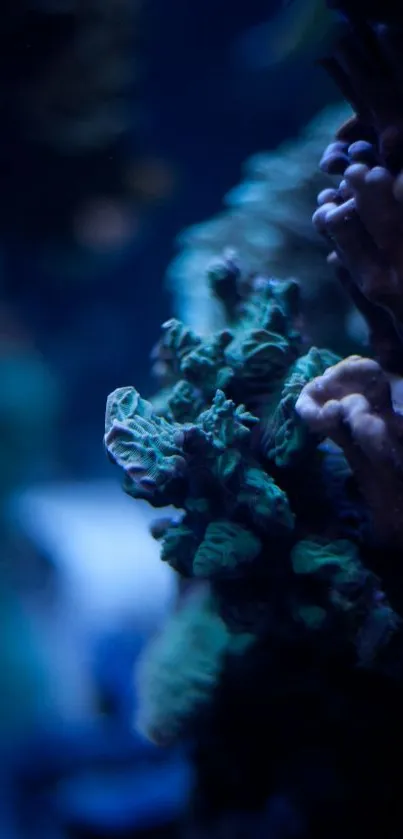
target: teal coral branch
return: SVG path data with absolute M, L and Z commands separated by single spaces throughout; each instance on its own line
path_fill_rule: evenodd
M 110 458 L 124 473 L 124 489 L 134 497 L 146 499 L 155 508 L 171 505 L 181 510 L 178 517 L 166 516 L 156 522 L 152 531 L 161 544 L 161 557 L 179 576 L 207 586 L 207 599 L 189 604 L 174 617 L 145 657 L 141 685 L 140 724 L 156 741 L 165 743 L 194 730 L 197 715 L 214 707 L 217 685 L 225 683 L 228 663 L 232 656 L 246 662 L 252 647 L 267 650 L 289 638 L 304 638 L 315 656 L 318 643 L 332 642 L 332 649 L 353 651 L 357 666 L 371 666 L 397 630 L 398 620 L 380 588 L 378 578 L 364 567 L 356 541 L 346 539 L 341 518 L 332 520 L 330 531 L 324 517 L 312 530 L 314 504 L 325 505 L 326 487 L 319 473 L 324 454 L 318 446 L 324 437 L 306 424 L 297 409 L 310 384 L 339 360 L 329 350 L 312 348 L 304 354 L 297 328 L 299 300 L 297 283 L 244 275 L 226 256 L 209 277 L 232 302 L 228 327 L 201 338 L 176 319 L 166 322 L 155 358 L 163 359 L 167 373 L 163 399 L 146 402 L 134 388 L 122 388 L 112 393 L 107 402 L 105 445 Z M 337 470 L 342 492 L 351 474 L 347 468 Z
M 153 499 L 154 506 L 162 506 L 166 504 L 173 485 L 183 482 L 186 470 L 186 463 L 181 450 L 175 441 L 175 434 L 180 429 L 167 422 L 164 418 L 154 415 L 151 404 L 141 398 L 134 388 L 127 387 L 116 390 L 107 401 L 105 445 L 111 460 L 123 469 L 125 476 L 125 490 L 135 498 Z
M 312 347 L 306 355 L 298 358 L 290 368 L 274 410 L 263 412 L 261 419 L 261 430 L 260 443 L 261 451 L 268 460 L 272 460 L 278 467 L 287 467 L 296 462 L 309 448 L 309 431 L 307 425 L 303 422 L 295 409 L 297 401 L 304 386 L 338 361 L 338 357 L 329 350 Z

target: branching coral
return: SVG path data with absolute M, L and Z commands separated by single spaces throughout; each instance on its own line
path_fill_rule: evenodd
M 328 619 L 329 609 L 333 608 L 347 625 L 349 633 L 355 638 L 358 660 L 361 665 L 371 666 L 377 655 L 399 628 L 399 620 L 393 612 L 378 585 L 375 576 L 366 570 L 360 562 L 357 548 L 354 544 L 346 540 L 327 542 L 318 539 L 300 541 L 294 548 L 291 555 L 292 566 L 296 575 L 315 577 L 319 587 L 317 591 L 317 602 L 313 604 L 304 604 L 299 607 L 299 616 L 310 626 L 316 628 Z M 320 587 L 325 605 L 321 607 Z
M 325 315 L 336 307 L 340 316 L 351 322 L 352 308 L 347 306 L 348 301 L 332 280 L 332 274 L 325 262 L 326 245 L 311 224 L 310 217 L 318 192 L 333 185 L 333 178 L 317 169 L 317 161 L 339 123 L 352 114 L 346 104 L 327 107 L 305 129 L 300 137 L 285 142 L 277 149 L 255 155 L 245 163 L 242 182 L 225 197 L 225 209 L 214 218 L 185 230 L 178 239 L 178 254 L 168 269 L 168 284 L 173 294 L 174 308 L 179 317 L 200 333 L 205 334 L 223 326 L 227 319 L 219 296 L 211 296 L 208 280 L 210 264 L 223 249 L 229 248 L 239 252 L 247 267 L 256 274 L 271 275 L 284 279 L 297 278 L 301 283 L 302 299 L 300 309 L 314 342 L 329 342 L 329 332 L 334 329 L 334 320 Z M 339 334 L 335 331 L 330 337 L 339 351 Z M 321 318 L 314 316 L 320 310 Z
M 354 14 L 351 23 L 341 38 L 333 56 L 323 62 L 354 107 L 356 114 L 339 128 L 334 141 L 322 155 L 321 169 L 343 176 L 337 189 L 319 194 L 319 208 L 314 216 L 314 224 L 328 241 L 331 251 L 330 261 L 335 265 L 342 281 L 349 290 L 368 322 L 373 345 L 378 358 L 391 369 L 402 370 L 401 328 L 402 318 L 402 249 L 401 244 L 403 221 L 401 165 L 403 161 L 401 87 L 402 68 L 400 30 L 394 26 L 361 20 L 358 26 Z M 382 9 L 374 19 L 382 22 Z M 345 12 L 349 16 L 348 2 Z
M 382 11 L 371 20 L 357 22 L 347 3 L 345 11 L 350 22 L 336 46 L 334 55 L 324 63 L 356 109 L 356 115 L 340 127 L 333 142 L 323 153 L 321 164 L 323 170 L 342 176 L 338 188 L 320 193 L 314 223 L 327 242 L 331 252 L 328 260 L 335 268 L 338 276 L 367 321 L 372 348 L 378 362 L 354 357 L 346 359 L 315 382 L 307 384 L 296 407 L 312 430 L 332 437 L 344 450 L 369 506 L 374 530 L 383 541 L 402 544 L 401 524 L 402 498 L 402 459 L 401 378 L 403 373 L 402 310 L 403 257 L 402 244 L 403 227 L 402 182 L 401 166 L 403 162 L 401 86 L 402 70 L 400 30 L 393 25 L 373 22 L 382 20 Z
M 170 618 L 161 635 L 152 642 L 138 668 L 136 675 L 138 690 L 140 710 L 136 723 L 139 729 L 159 745 L 164 745 L 178 738 L 197 717 L 211 698 L 229 645 L 230 635 L 222 619 L 209 607 L 208 596 L 205 592 L 197 592 L 181 609 Z M 176 655 L 180 664 L 174 674 L 172 670 L 172 655 Z
M 343 450 L 359 482 L 370 508 L 375 532 L 385 542 L 396 542 L 400 547 L 403 543 L 403 420 L 402 405 L 393 401 L 393 387 L 397 383 L 388 377 L 375 360 L 352 356 L 328 369 L 323 375 L 306 385 L 297 402 L 296 409 L 311 430 L 325 437 L 331 437 Z
M 334 649 L 353 649 L 355 664 L 375 667 L 378 655 L 397 630 L 398 622 L 374 575 L 362 565 L 357 547 L 347 539 L 342 515 L 336 512 L 329 531 L 326 514 L 312 532 L 313 516 L 304 514 L 305 502 L 291 487 L 307 472 L 315 476 L 310 502 L 322 509 L 326 492 L 323 465 L 327 456 L 316 446 L 320 437 L 317 426 L 310 428 L 303 410 L 295 410 L 315 380 L 338 360 L 331 352 L 313 348 L 302 356 L 302 343 L 296 327 L 299 307 L 298 287 L 294 282 L 268 280 L 243 273 L 228 253 L 210 271 L 209 282 L 226 307 L 229 327 L 204 339 L 174 319 L 165 324 L 154 358 L 165 386 L 164 397 L 151 405 L 132 388 L 119 388 L 107 400 L 105 444 L 110 458 L 124 471 L 124 488 L 133 497 L 146 499 L 156 508 L 172 505 L 181 511 L 176 517 L 164 515 L 153 527 L 154 536 L 161 540 L 161 557 L 182 577 L 208 584 L 207 598 L 181 607 L 145 655 L 139 679 L 140 701 L 139 726 L 162 743 L 195 732 L 194 723 L 208 725 L 220 685 L 225 684 L 231 662 L 246 661 L 254 647 L 267 652 L 281 639 L 301 636 L 314 654 L 319 639 L 333 638 Z M 385 604 L 383 628 L 371 636 L 373 614 L 379 603 Z M 349 470 L 343 470 L 342 483 L 349 479 Z
M 200 786 L 211 799 L 211 775 L 220 791 L 218 808 L 261 809 L 276 786 L 276 769 L 283 779 L 298 754 L 330 750 L 344 789 L 363 775 L 357 820 L 350 823 L 354 794 L 349 792 L 343 818 L 339 819 L 340 786 L 334 830 L 324 814 L 314 812 L 304 835 L 352 836 L 384 806 L 383 834 L 393 838 L 401 832 L 389 820 L 389 803 L 401 796 L 387 767 L 386 783 L 374 767 L 372 739 L 375 728 L 387 760 L 397 732 L 381 729 L 379 699 L 390 709 L 397 696 L 397 721 L 400 726 L 402 686 L 403 596 L 401 577 L 393 576 L 393 564 L 403 544 L 403 418 L 401 192 L 403 154 L 400 55 L 401 30 L 357 21 L 357 13 L 327 66 L 358 113 L 340 131 L 322 159 L 325 170 L 344 177 L 339 186 L 321 193 L 314 222 L 332 252 L 330 261 L 367 322 L 376 359 L 353 356 L 340 360 L 326 349 L 306 348 L 299 332 L 300 296 L 295 281 L 266 279 L 264 270 L 246 272 L 230 250 L 209 267 L 205 285 L 220 304 L 221 329 L 204 337 L 174 319 L 166 324 L 154 354 L 155 371 L 164 390 L 151 406 L 131 388 L 119 389 L 108 400 L 105 443 L 110 457 L 124 470 L 126 491 L 158 507 L 171 504 L 181 511 L 175 518 L 166 515 L 155 524 L 154 535 L 162 541 L 161 556 L 192 586 L 206 585 L 200 600 L 185 602 L 145 656 L 139 684 L 141 698 L 139 725 L 163 744 L 188 735 L 196 745 Z M 385 743 L 379 730 L 389 731 Z

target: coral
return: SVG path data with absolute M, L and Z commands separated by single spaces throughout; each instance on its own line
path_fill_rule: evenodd
M 296 575 L 316 578 L 323 590 L 323 606 L 317 589 L 315 603 L 299 605 L 298 615 L 310 628 L 319 629 L 328 618 L 332 606 L 341 620 L 346 622 L 348 634 L 355 639 L 358 660 L 360 664 L 370 666 L 375 661 L 379 649 L 383 648 L 399 627 L 399 620 L 391 608 L 379 587 L 379 582 L 373 574 L 364 568 L 360 561 L 358 549 L 354 544 L 346 540 L 338 540 L 330 543 L 318 539 L 300 541 L 291 552 L 292 567 Z
M 297 328 L 300 299 L 295 281 L 273 280 L 243 272 L 232 254 L 226 253 L 211 267 L 208 279 L 213 293 L 219 294 L 227 311 L 227 328 L 203 337 L 174 319 L 165 324 L 153 357 L 163 387 L 163 397 L 147 403 L 131 386 L 112 392 L 107 402 L 105 444 L 109 456 L 124 472 L 124 488 L 131 496 L 148 500 L 156 509 L 170 505 L 178 509 L 178 515 L 163 515 L 151 529 L 161 544 L 161 558 L 193 586 L 208 585 L 202 598 L 185 602 L 145 654 L 137 679 L 140 695 L 138 725 L 154 739 L 163 744 L 185 736 L 200 737 L 214 716 L 217 699 L 233 668 L 247 668 L 254 649 L 270 657 L 270 650 L 285 643 L 303 643 L 314 657 L 326 644 L 357 668 L 382 669 L 383 658 L 399 631 L 399 621 L 376 575 L 363 564 L 360 554 L 360 510 L 344 524 L 351 473 L 345 460 L 341 470 L 318 443 L 330 432 L 307 420 L 306 404 L 314 382 L 330 379 L 338 359 L 333 353 L 312 347 L 306 354 Z M 347 501 L 337 509 L 332 504 L 328 481 L 336 467 L 339 494 Z M 267 678 L 274 683 L 280 678 L 274 664 L 267 663 Z M 304 480 L 310 509 L 297 487 Z M 253 691 L 257 673 L 249 681 Z
M 339 176 L 338 188 L 318 194 L 318 208 L 313 217 L 314 225 L 327 242 L 330 253 L 328 259 L 340 280 L 367 322 L 371 349 L 376 359 L 349 357 L 304 388 L 297 404 L 297 410 L 311 429 L 323 436 L 330 436 L 344 451 L 368 505 L 374 535 L 383 542 L 401 546 L 402 474 L 402 451 L 401 378 L 403 374 L 402 311 L 403 252 L 401 243 L 403 230 L 402 181 L 401 169 L 403 162 L 401 89 L 402 71 L 401 48 L 401 29 L 389 21 L 386 9 L 358 22 L 355 10 L 346 2 L 343 7 L 347 22 L 336 44 L 333 55 L 322 61 L 354 108 L 356 114 L 339 128 L 333 141 L 322 154 L 321 169 Z
M 160 745 L 166 745 L 175 740 L 199 717 L 204 708 L 208 705 L 218 679 L 230 641 L 230 634 L 223 621 L 210 606 L 208 593 L 202 591 L 192 595 L 169 620 L 162 633 L 152 641 L 137 669 L 136 678 L 140 708 L 136 726 L 154 742 Z
M 111 459 L 124 469 L 126 478 L 126 489 L 133 497 L 152 499 L 155 506 L 164 506 L 169 502 L 172 485 L 183 484 L 187 467 L 182 450 L 176 439 L 180 428 L 155 415 L 150 404 L 141 398 L 133 388 L 120 388 L 111 395 L 108 401 L 106 420 L 106 444 Z M 183 497 L 179 488 L 178 504 Z
M 326 314 L 337 309 L 340 319 L 344 319 L 346 329 L 361 337 L 356 339 L 356 350 L 366 337 L 365 327 L 359 334 L 359 322 L 345 295 L 340 292 L 325 261 L 326 244 L 311 225 L 310 216 L 318 193 L 326 188 L 333 190 L 335 179 L 317 168 L 317 161 L 339 123 L 352 114 L 347 104 L 338 104 L 325 109 L 306 127 L 300 137 L 285 142 L 276 149 L 255 155 L 245 163 L 242 182 L 224 198 L 225 209 L 211 220 L 198 224 L 183 232 L 178 239 L 178 253 L 168 269 L 167 281 L 173 296 L 174 309 L 180 319 L 203 335 L 227 325 L 229 299 L 224 306 L 218 284 L 225 287 L 226 279 L 215 278 L 215 295 L 211 295 L 211 265 L 222 250 L 229 249 L 239 252 L 247 268 L 255 273 L 284 279 L 297 278 L 301 284 L 300 314 L 306 322 L 306 330 L 312 341 L 333 346 L 340 352 L 340 331 L 335 330 L 336 319 Z M 344 334 L 344 344 L 349 342 Z
M 335 357 L 333 353 L 315 348 L 311 348 L 307 354 L 297 359 L 291 368 L 280 395 L 279 402 L 266 428 L 262 429 L 261 444 L 262 454 L 273 460 L 277 466 L 287 466 L 297 459 L 299 453 L 304 451 L 308 442 L 306 424 L 299 422 L 299 413 L 295 411 L 297 400 L 305 384 L 318 375 L 318 370 L 326 368 L 335 362 Z
M 391 380 L 375 360 L 352 356 L 331 367 L 320 377 L 308 383 L 302 391 L 296 405 L 296 410 L 312 431 L 324 437 L 330 437 L 342 448 L 358 480 L 363 494 L 369 506 L 375 534 L 384 542 L 393 542 L 401 547 L 403 543 L 403 421 L 402 404 L 393 399 L 393 388 L 398 399 L 402 380 Z
M 242 405 L 237 406 L 220 391 L 216 392 L 210 407 L 200 413 L 193 423 L 173 423 L 155 414 L 151 405 L 140 398 L 134 388 L 123 388 L 113 393 L 108 400 L 105 442 L 109 455 L 125 472 L 125 490 L 134 497 L 147 499 L 156 507 L 172 504 L 187 511 L 185 518 L 169 527 L 164 534 L 163 559 L 185 574 L 206 577 L 237 572 L 239 563 L 256 558 L 260 553 L 260 540 L 234 522 L 230 526 L 224 518 L 241 516 L 255 525 L 258 531 L 268 531 L 272 525 L 280 532 L 292 528 L 293 519 L 284 494 L 271 478 L 258 469 L 258 464 L 248 452 L 247 443 L 251 435 L 251 427 L 258 421 Z
M 403 161 L 401 91 L 402 68 L 401 53 L 401 30 L 383 19 L 384 10 L 380 9 L 374 20 L 361 19 L 358 26 L 354 10 L 347 2 L 343 11 L 349 20 L 338 41 L 333 55 L 322 61 L 354 108 L 356 114 L 340 126 L 333 141 L 322 154 L 321 169 L 339 175 L 339 184 L 331 194 L 326 191 L 318 196 L 319 207 L 314 216 L 314 224 L 327 242 L 331 252 L 329 259 L 368 324 L 372 346 L 379 361 L 390 370 L 402 370 L 401 324 L 402 320 L 402 260 L 401 235 L 403 220 L 401 170 Z
M 133 388 L 121 388 L 108 398 L 105 443 L 110 458 L 123 469 L 125 490 L 157 507 L 172 505 L 178 513 L 164 513 L 152 530 L 161 543 L 161 557 L 196 594 L 181 605 L 144 657 L 138 681 L 141 698 L 138 725 L 161 744 L 189 736 L 197 769 L 198 793 L 222 825 L 227 814 L 263 811 L 283 788 L 304 822 L 303 836 L 354 836 L 379 824 L 388 839 L 401 833 L 400 790 L 389 767 L 391 750 L 400 755 L 401 702 L 403 689 L 403 593 L 401 563 L 403 507 L 402 198 L 401 28 L 360 19 L 350 1 L 341 4 L 349 21 L 326 66 L 357 113 L 339 130 L 322 158 L 322 169 L 340 181 L 320 193 L 314 223 L 343 287 L 367 323 L 374 358 L 353 355 L 340 359 L 327 349 L 306 346 L 299 287 L 285 269 L 280 279 L 269 279 L 252 242 L 262 243 L 263 215 L 250 213 L 249 241 L 240 214 L 228 214 L 216 228 L 196 231 L 194 241 L 201 261 L 223 231 L 224 252 L 210 263 L 201 288 L 216 301 L 219 327 L 214 331 L 210 308 L 201 330 L 175 319 L 166 323 L 152 358 L 161 390 L 151 404 L 142 400 Z M 267 194 L 263 183 L 248 193 L 251 204 Z M 304 782 L 307 765 L 314 766 L 313 792 Z M 323 766 L 332 778 L 334 793 L 319 779 Z M 232 247 L 239 245 L 243 262 Z

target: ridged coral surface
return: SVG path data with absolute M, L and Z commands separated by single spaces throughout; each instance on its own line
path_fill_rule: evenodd
M 351 469 L 339 448 L 330 453 L 321 445 L 327 430 L 306 421 L 304 408 L 313 381 L 324 381 L 338 360 L 329 350 L 312 348 L 306 354 L 298 331 L 299 289 L 294 281 L 272 280 L 241 271 L 234 256 L 226 254 L 212 266 L 208 279 L 212 293 L 220 296 L 228 312 L 225 328 L 204 338 L 175 319 L 165 324 L 153 358 L 164 389 L 154 404 L 144 401 L 133 387 L 120 388 L 108 398 L 105 443 L 110 458 L 124 471 L 124 489 L 133 497 L 146 499 L 156 508 L 170 505 L 179 509 L 177 517 L 166 515 L 154 524 L 154 535 L 161 540 L 161 556 L 180 576 L 208 586 L 208 610 L 187 604 L 175 615 L 145 657 L 142 670 L 139 724 L 152 738 L 166 742 L 189 733 L 213 712 L 218 685 L 225 684 L 228 661 L 248 661 L 252 648 L 268 650 L 281 639 L 299 636 L 315 656 L 317 647 L 330 642 L 331 654 L 353 655 L 352 665 L 378 669 L 384 651 L 399 629 L 399 622 L 376 576 L 363 564 L 360 554 L 362 532 L 368 530 L 365 509 L 349 500 Z M 332 502 L 332 484 L 335 474 L 345 505 Z M 205 625 L 205 645 L 200 642 Z M 345 522 L 350 503 L 351 515 Z

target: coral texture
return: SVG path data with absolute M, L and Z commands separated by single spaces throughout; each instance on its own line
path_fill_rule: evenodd
M 142 731 L 158 745 L 165 745 L 180 736 L 210 701 L 226 654 L 230 644 L 230 635 L 223 621 L 215 611 L 210 609 L 208 594 L 196 592 L 181 609 L 170 618 L 160 636 L 153 641 L 138 666 L 136 674 L 140 712 L 136 722 L 138 729 Z M 181 667 L 172 679 L 172 653 L 174 649 Z
M 204 337 L 176 320 L 168 321 L 153 354 L 154 369 L 162 389 L 152 404 L 144 402 L 133 388 L 119 389 L 108 400 L 105 442 L 109 457 L 123 470 L 125 491 L 158 507 L 171 505 L 180 511 L 159 519 L 152 530 L 162 544 L 161 557 L 192 586 L 206 585 L 205 597 L 190 614 L 186 601 L 144 659 L 140 716 L 142 728 L 165 743 L 188 735 L 195 744 L 199 791 L 213 813 L 261 811 L 285 790 L 304 828 L 291 835 L 336 837 L 380 833 L 389 839 L 401 834 L 400 792 L 390 755 L 400 759 L 403 642 L 401 562 L 403 506 L 402 212 L 403 114 L 402 28 L 391 22 L 371 5 L 366 21 L 348 1 L 336 5 L 348 19 L 332 56 L 323 62 L 356 112 L 342 127 L 322 157 L 322 168 L 340 180 L 331 190 L 320 191 L 314 223 L 330 253 L 329 262 L 367 323 L 374 358 L 355 356 L 339 359 L 326 349 L 307 348 L 299 331 L 301 306 L 298 283 L 288 279 L 269 280 L 259 266 L 247 271 L 229 249 L 208 268 L 205 286 L 220 305 L 221 326 Z
M 401 94 L 402 65 L 401 54 L 402 35 L 399 28 L 386 23 L 375 24 L 362 20 L 358 27 L 354 19 L 341 38 L 333 56 L 323 62 L 340 85 L 356 111 L 355 115 L 339 127 L 334 140 L 325 150 L 320 164 L 323 170 L 341 176 L 338 188 L 331 193 L 321 193 L 318 198 L 319 207 L 314 216 L 314 224 L 328 242 L 330 253 L 329 260 L 336 268 L 343 284 L 349 291 L 368 322 L 373 347 L 378 359 L 390 369 L 402 370 L 401 328 L 402 318 L 402 229 L 403 219 L 402 190 L 403 136 Z M 376 19 L 382 20 L 382 11 Z
M 362 564 L 359 552 L 359 515 L 355 526 L 347 527 L 340 507 L 334 506 L 327 482 L 328 452 L 317 444 L 327 435 L 340 439 L 309 413 L 309 394 L 323 376 L 327 381 L 337 359 L 330 351 L 313 348 L 303 355 L 301 338 L 296 328 L 299 308 L 299 289 L 294 281 L 275 281 L 242 273 L 233 255 L 225 254 L 209 271 L 210 288 L 222 299 L 227 312 L 228 327 L 204 339 L 175 319 L 166 323 L 154 359 L 165 387 L 162 398 L 154 405 L 142 399 L 133 387 L 120 388 L 108 397 L 105 442 L 110 459 L 123 470 L 125 491 L 160 508 L 170 505 L 181 511 L 174 517 L 165 515 L 154 524 L 153 533 L 162 542 L 161 556 L 180 576 L 209 584 L 208 607 L 182 607 L 146 654 L 141 671 L 139 725 L 156 741 L 165 743 L 194 731 L 194 724 L 208 717 L 230 660 L 247 660 L 252 646 L 264 649 L 276 643 L 278 636 L 294 637 L 299 632 L 314 653 L 319 639 L 335 635 L 334 648 L 354 648 L 356 665 L 376 668 L 379 654 L 397 630 L 398 621 L 375 575 Z M 346 496 L 351 473 L 345 461 L 340 473 Z M 302 477 L 309 489 L 309 506 L 296 488 Z M 382 607 L 382 620 L 373 632 L 374 616 Z
M 403 198 L 402 181 L 403 147 L 401 90 L 402 74 L 401 48 L 403 43 L 401 29 L 387 18 L 382 22 L 382 11 L 374 12 L 372 18 L 358 22 L 347 2 L 344 12 L 349 20 L 336 46 L 334 55 L 323 62 L 340 86 L 355 109 L 356 114 L 339 128 L 334 139 L 322 155 L 321 169 L 340 175 L 337 189 L 318 194 L 318 207 L 313 218 L 314 224 L 328 244 L 330 262 L 341 282 L 367 321 L 371 345 L 376 361 L 354 357 L 346 359 L 304 390 L 296 408 L 311 428 L 331 437 L 343 448 L 369 506 L 374 532 L 383 541 L 402 545 L 401 521 L 402 507 L 402 434 L 401 397 L 403 369 L 402 341 L 403 225 Z
M 296 404 L 296 410 L 312 431 L 334 440 L 343 450 L 359 482 L 370 509 L 375 533 L 385 542 L 396 542 L 401 548 L 403 541 L 403 414 L 398 391 L 393 401 L 393 387 L 397 391 L 401 381 L 391 380 L 375 360 L 352 356 L 325 371 L 324 375 L 309 383 L 303 390 Z
M 318 193 L 326 189 L 333 190 L 335 177 L 318 169 L 317 161 L 339 124 L 352 115 L 349 105 L 343 103 L 327 107 L 312 120 L 298 138 L 288 140 L 275 149 L 254 155 L 244 164 L 241 182 L 228 193 L 224 200 L 224 209 L 214 218 L 195 225 L 180 234 L 177 244 L 177 254 L 168 269 L 167 282 L 173 296 L 173 308 L 178 317 L 202 335 L 224 326 L 226 314 L 219 299 L 211 295 L 207 279 L 211 261 L 225 248 L 235 249 L 240 255 L 247 269 L 265 275 L 272 275 L 282 279 L 297 278 L 301 285 L 301 301 L 300 312 L 311 340 L 325 344 L 330 340 L 337 351 L 342 351 L 340 344 L 340 329 L 336 327 L 335 311 L 347 330 L 343 337 L 344 344 L 356 340 L 350 351 L 359 348 L 361 342 L 366 340 L 366 331 L 347 298 L 332 280 L 332 272 L 326 262 L 326 244 L 311 223 L 311 212 Z

